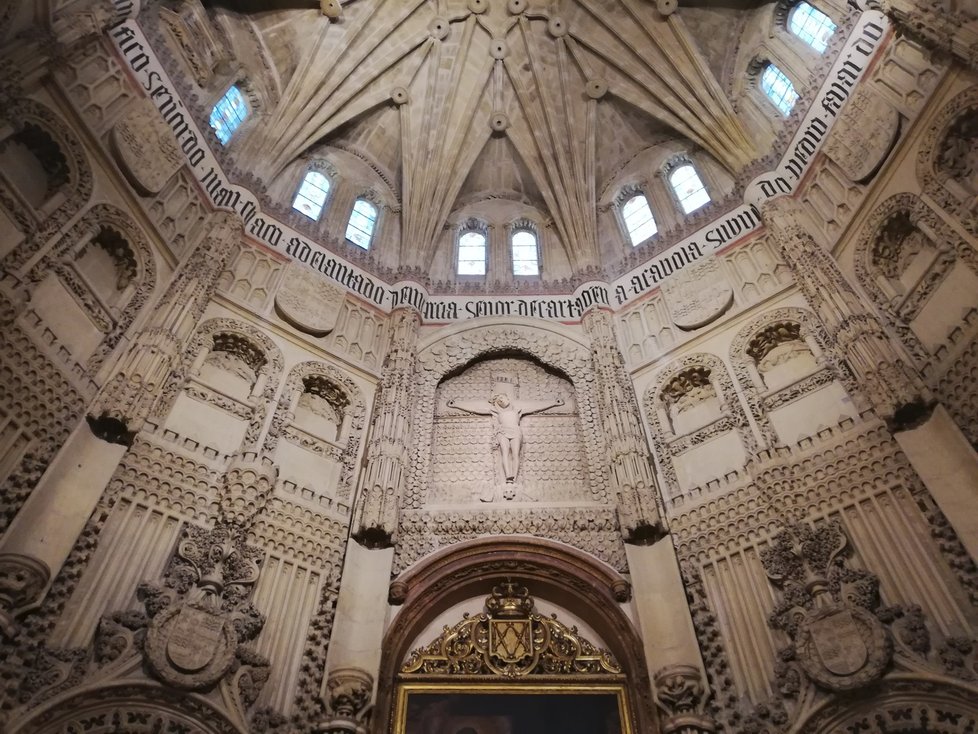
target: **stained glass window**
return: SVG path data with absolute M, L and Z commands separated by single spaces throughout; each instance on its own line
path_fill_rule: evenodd
M 318 171 L 308 171 L 305 176 L 299 188 L 293 201 L 292 208 L 314 220 L 318 220 L 321 214 L 327 198 L 330 187 L 330 183 L 327 177 Z
M 536 234 L 527 230 L 518 230 L 512 236 L 511 244 L 512 250 L 513 275 L 533 276 L 539 274 L 539 257 Z
M 788 25 L 789 30 L 814 49 L 821 54 L 826 50 L 829 40 L 836 30 L 836 26 L 829 17 L 806 2 L 799 2 L 790 13 Z
M 486 275 L 486 236 L 478 231 L 468 231 L 461 234 L 458 241 L 457 274 L 462 275 Z
M 684 212 L 688 214 L 708 203 L 711 199 L 695 169 L 691 164 L 685 164 L 673 171 L 669 178 L 670 183 Z
M 788 78 L 775 64 L 768 63 L 762 73 L 760 83 L 761 90 L 784 115 L 789 115 L 799 96 Z
M 638 193 L 626 201 L 622 208 L 622 217 L 632 245 L 636 246 L 657 233 L 657 226 L 646 197 Z
M 213 108 L 208 122 L 223 145 L 228 143 L 234 133 L 247 117 L 249 113 L 249 109 L 242 93 L 236 85 L 232 85 Z
M 369 249 L 376 224 L 378 213 L 376 207 L 364 199 L 358 199 L 355 203 L 351 213 L 346 231 L 346 239 L 364 249 Z

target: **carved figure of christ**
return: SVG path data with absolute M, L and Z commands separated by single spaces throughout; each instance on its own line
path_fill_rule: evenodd
M 461 401 L 451 400 L 447 402 L 448 407 L 479 415 L 492 415 L 504 472 L 507 483 L 513 483 L 518 473 L 522 438 L 520 423 L 523 416 L 563 405 L 564 401 L 560 397 L 553 401 L 512 401 L 506 394 L 497 394 L 487 401 Z

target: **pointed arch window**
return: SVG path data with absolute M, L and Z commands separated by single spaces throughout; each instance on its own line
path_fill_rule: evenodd
M 693 164 L 686 163 L 676 168 L 669 176 L 669 182 L 684 213 L 688 214 L 695 211 L 711 201 L 710 197 Z
M 487 250 L 487 238 L 483 232 L 474 230 L 467 230 L 460 235 L 458 241 L 457 268 L 457 275 L 486 275 Z
M 367 200 L 362 198 L 356 200 L 348 222 L 345 238 L 363 249 L 369 249 L 376 225 L 378 214 L 377 208 Z
M 210 115 L 209 124 L 222 144 L 227 145 L 234 133 L 249 115 L 249 109 L 244 96 L 237 85 L 231 85 L 222 97 L 214 106 Z
M 534 276 L 539 275 L 539 254 L 537 237 L 535 233 L 527 229 L 518 229 L 513 234 L 511 240 L 513 274 L 519 276 Z
M 319 220 L 330 190 L 330 181 L 324 174 L 318 171 L 311 170 L 306 173 L 293 201 L 292 207 L 311 219 Z
M 789 30 L 817 52 L 822 53 L 826 50 L 829 40 L 836 30 L 836 26 L 829 17 L 806 2 L 802 1 L 793 8 L 788 19 L 788 26 Z
M 768 63 L 761 72 L 760 87 L 763 92 L 781 113 L 787 116 L 793 108 L 799 96 L 790 80 L 774 63 Z
M 653 236 L 657 233 L 657 226 L 647 199 L 643 194 L 636 194 L 627 200 L 622 207 L 621 211 L 624 224 L 632 245 L 636 246 Z

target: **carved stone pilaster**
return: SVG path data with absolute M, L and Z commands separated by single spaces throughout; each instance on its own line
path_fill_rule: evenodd
M 354 538 L 366 547 L 387 547 L 393 543 L 397 526 L 398 508 L 409 466 L 409 453 L 412 407 L 415 378 L 416 346 L 420 317 L 416 310 L 401 308 L 391 313 L 390 320 L 391 341 L 383 369 L 383 376 L 372 419 L 370 438 L 366 451 L 367 461 L 361 482 Z
M 632 383 L 626 372 L 623 358 L 617 344 L 611 314 L 603 309 L 592 309 L 583 317 L 583 325 L 591 340 L 592 361 L 597 382 L 597 392 L 603 432 L 608 445 L 610 476 L 617 495 L 619 522 L 627 542 L 651 544 L 663 536 L 664 530 L 659 511 L 661 501 L 653 473 L 651 456 L 639 416 L 638 403 Z
M 364 734 L 366 730 L 368 708 L 373 692 L 373 677 L 367 672 L 357 667 L 345 667 L 332 670 L 327 681 L 329 718 L 313 730 L 321 734 Z
M 95 434 L 107 441 L 128 445 L 141 427 L 176 363 L 188 337 L 192 333 L 216 287 L 218 277 L 226 265 L 234 246 L 240 240 L 241 224 L 230 215 L 222 212 L 214 215 L 209 233 L 201 240 L 154 309 L 151 321 L 136 337 L 120 363 L 116 373 L 107 383 L 93 404 L 89 414 L 89 422 Z
M 879 0 L 880 8 L 894 24 L 899 32 L 918 41 L 927 48 L 947 55 L 973 70 L 978 70 L 978 15 L 966 11 L 963 2 L 958 10 L 949 9 L 946 2 L 939 0 Z
M 50 571 L 46 564 L 30 556 L 13 553 L 0 554 L 0 632 L 9 639 L 16 635 L 16 616 L 39 600 L 50 579 Z
M 708 696 L 701 671 L 697 666 L 678 664 L 664 667 L 655 673 L 653 680 L 656 694 L 656 700 L 665 715 L 661 720 L 662 730 L 666 734 L 705 734 L 715 731 L 716 726 L 712 718 L 704 713 L 704 707 Z
M 877 318 L 867 310 L 862 300 L 845 278 L 833 257 L 813 239 L 804 227 L 799 204 L 786 196 L 763 203 L 761 210 L 762 219 L 776 237 L 784 260 L 792 270 L 799 287 L 812 309 L 816 312 L 830 336 L 839 348 L 865 396 L 893 433 L 917 426 L 928 418 L 934 406 L 933 396 L 913 368 L 901 359 Z
M 250 527 L 258 515 L 264 508 L 274 489 L 278 474 L 278 469 L 268 456 L 250 451 L 238 454 L 232 460 L 224 478 L 220 498 L 221 513 L 226 521 L 239 528 L 246 529 Z

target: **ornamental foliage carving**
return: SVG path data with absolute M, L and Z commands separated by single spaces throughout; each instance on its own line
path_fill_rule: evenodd
M 510 580 L 495 586 L 485 603 L 486 612 L 473 616 L 465 615 L 463 620 L 445 630 L 439 637 L 429 644 L 412 652 L 401 669 L 400 677 L 449 675 L 456 676 L 478 676 L 485 675 L 515 678 L 538 675 L 621 675 L 621 668 L 610 652 L 599 648 L 578 633 L 576 628 L 566 626 L 553 615 L 549 618 L 533 612 L 534 603 L 526 587 Z

